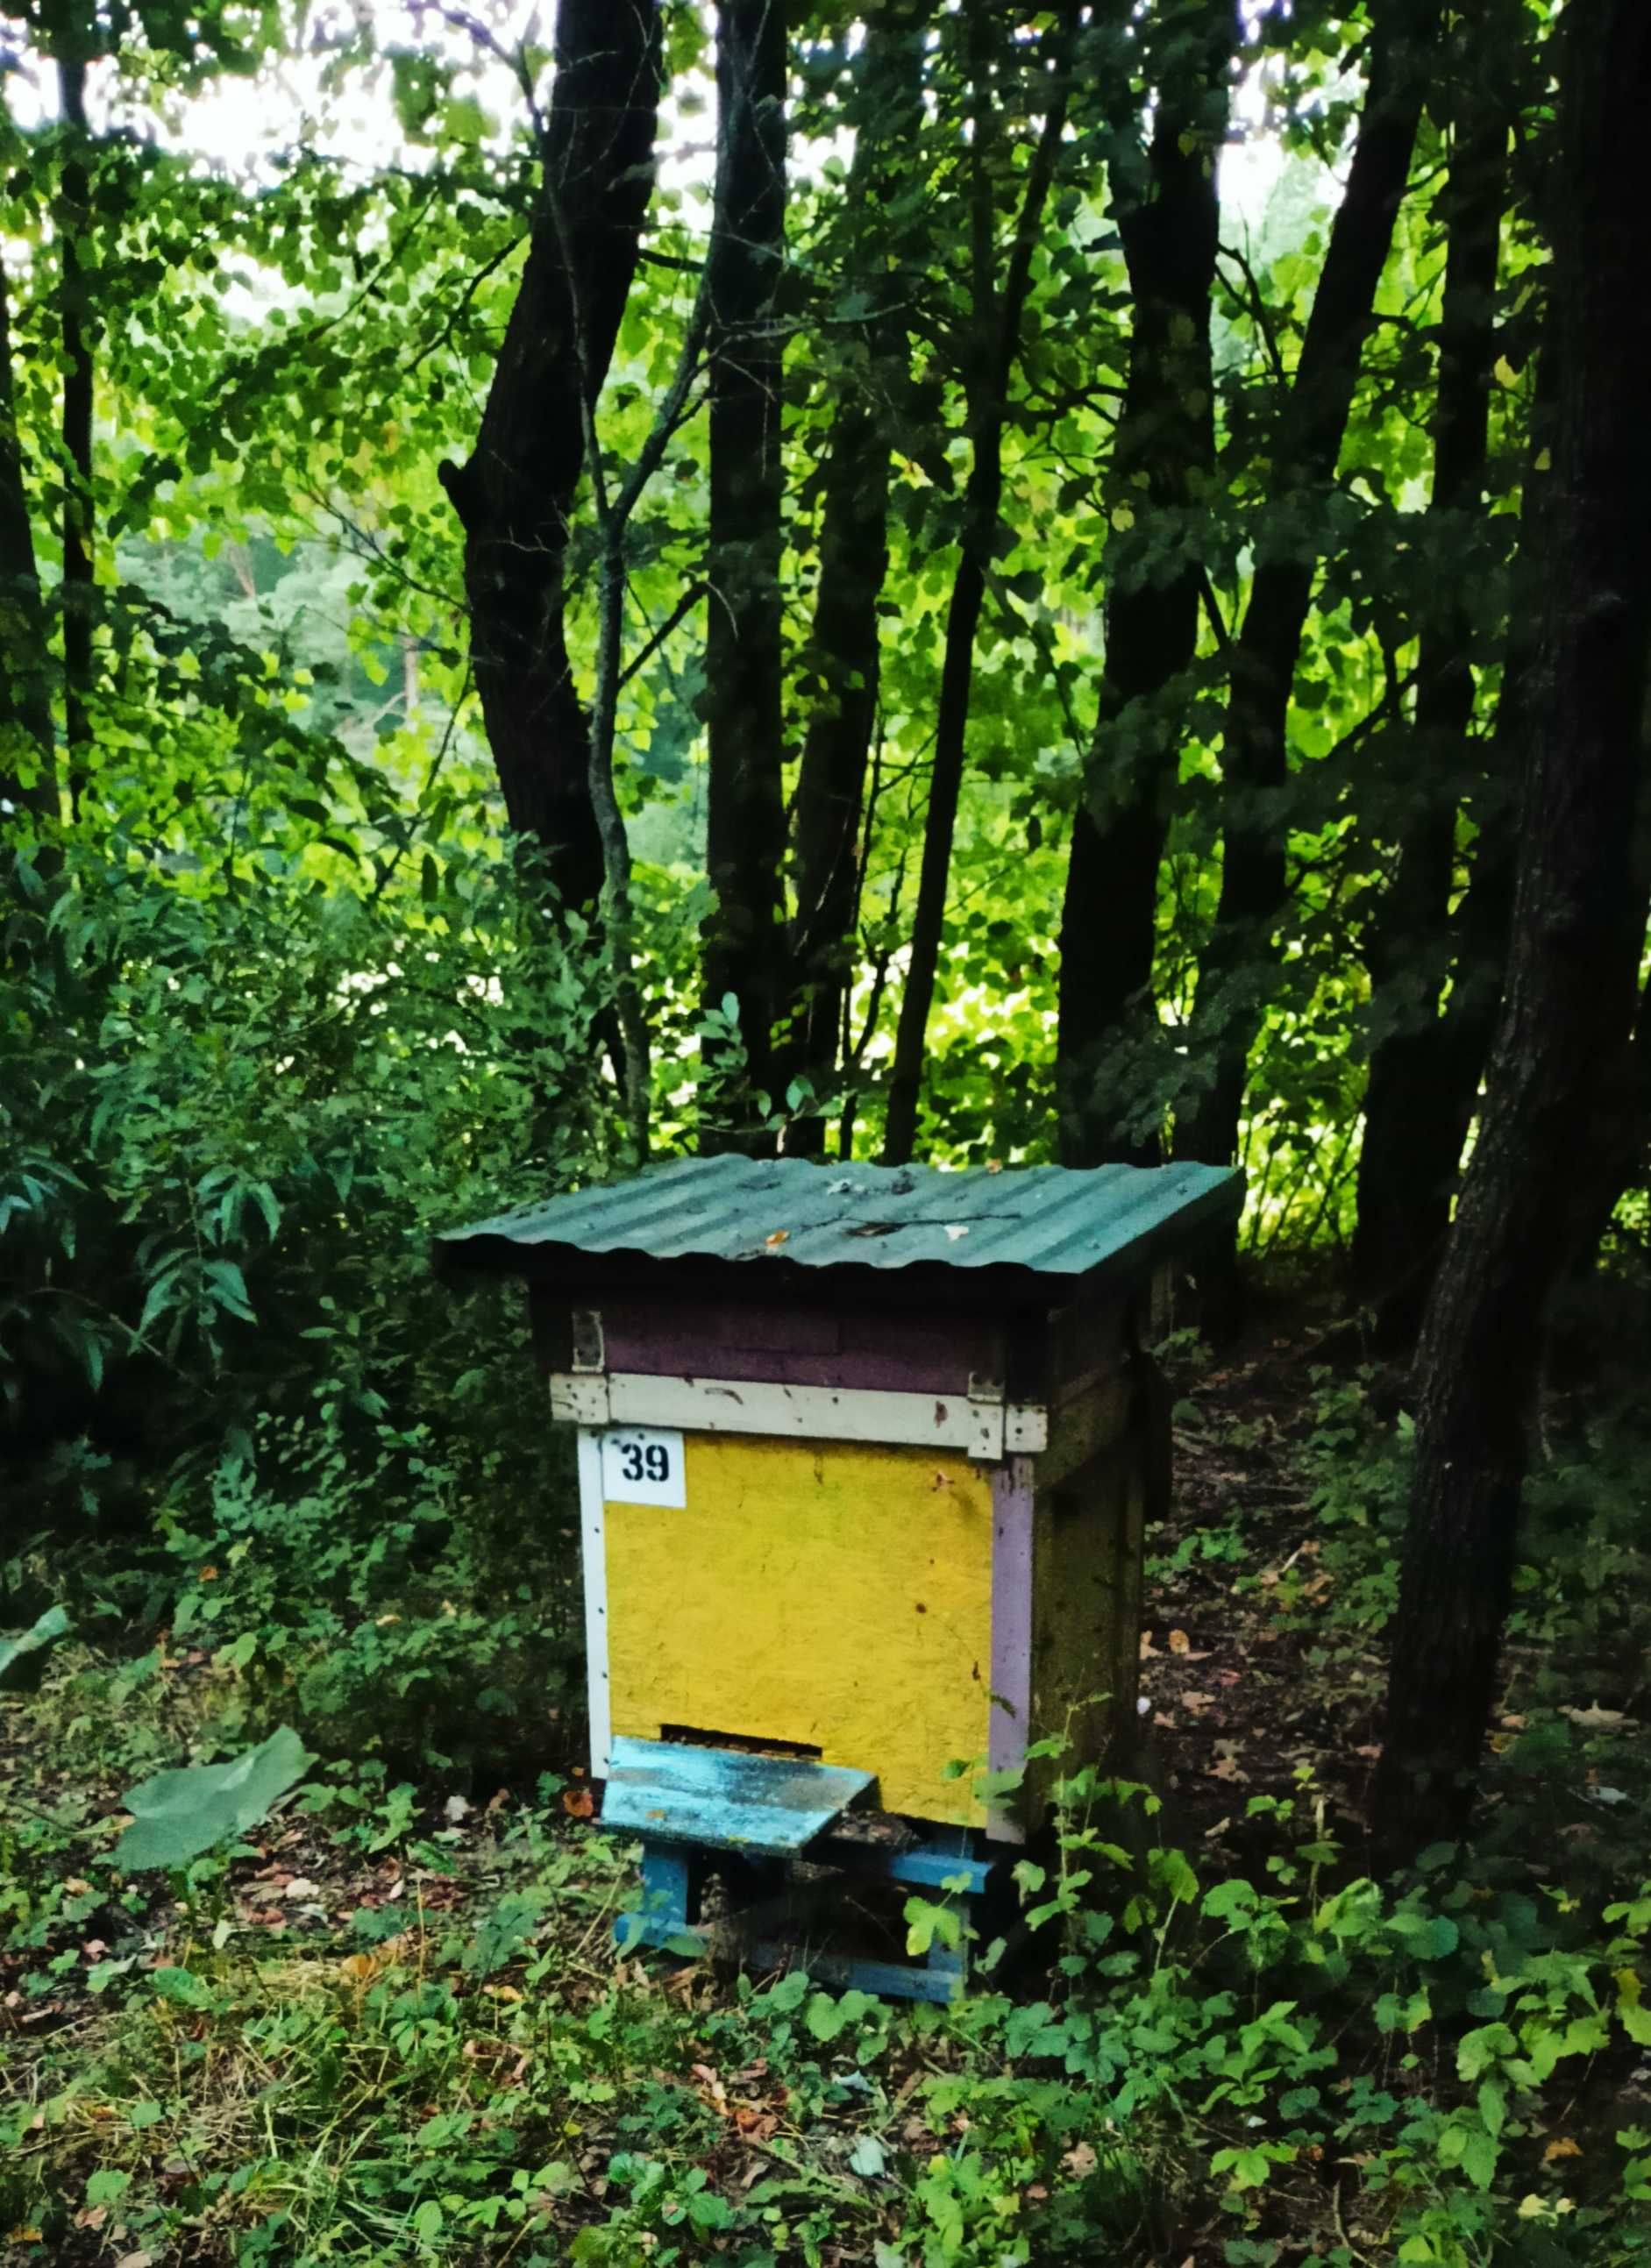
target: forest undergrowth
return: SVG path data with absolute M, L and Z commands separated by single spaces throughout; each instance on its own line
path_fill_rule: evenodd
M 1173 1340 L 1178 1480 L 1173 1516 L 1150 1541 L 1140 1748 L 1125 1784 L 1071 1779 L 1057 1835 L 1020 1869 L 1036 1949 L 954 2010 L 897 2007 L 791 1974 L 753 1977 L 615 1950 L 613 1922 L 637 1897 L 632 1852 L 602 1832 L 562 1705 L 461 1755 L 450 1736 L 484 1660 L 478 1599 L 409 1593 L 399 1616 L 363 1593 L 381 1659 L 354 1627 L 356 1748 L 341 1754 L 337 1712 L 303 1709 L 338 1641 L 328 1609 L 297 1639 L 288 1565 L 276 1652 L 237 1623 L 265 1595 L 243 1577 L 228 1611 L 200 1619 L 217 1571 L 194 1561 L 147 1651 L 107 1621 L 58 1648 L 35 1693 L 0 1700 L 0 2230 L 7 2258 L 86 2264 L 474 2262 L 979 2264 L 1102 2259 L 1164 2268 L 1361 2268 L 1367 2262 L 1632 2264 L 1651 2259 L 1650 1741 L 1644 1727 L 1648 1534 L 1634 1431 L 1626 1417 L 1558 1410 L 1545 1434 L 1478 1838 L 1380 1887 L 1370 1878 L 1363 1805 L 1380 1735 L 1381 1647 L 1404 1499 L 1407 1423 L 1380 1384 L 1339 1363 L 1298 1303 L 1218 1363 Z M 124 1790 L 161 1765 L 233 1751 L 286 1716 L 324 1753 L 275 1819 L 171 1875 L 114 1869 Z M 440 1675 L 442 1628 L 458 1624 L 453 1691 Z

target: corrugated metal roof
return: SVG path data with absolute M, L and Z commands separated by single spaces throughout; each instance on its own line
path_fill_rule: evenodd
M 799 1159 L 757 1160 L 733 1155 L 678 1161 L 446 1233 L 436 1241 L 442 1263 L 508 1271 L 529 1264 L 536 1276 L 559 1256 L 630 1256 L 660 1261 L 733 1262 L 780 1269 L 849 1265 L 889 1271 L 923 1263 L 964 1270 L 1006 1267 L 1061 1278 L 1083 1277 L 1138 1252 L 1142 1265 L 1199 1226 L 1240 1208 L 1244 1180 L 1240 1170 L 1183 1163 L 1150 1169 L 1116 1165 L 1085 1170 L 1038 1167 L 1002 1170 L 822 1165 Z

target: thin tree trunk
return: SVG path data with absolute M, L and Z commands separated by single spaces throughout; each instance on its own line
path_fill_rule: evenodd
M 1235 1155 L 1250 1051 L 1260 1031 L 1274 955 L 1272 933 L 1286 899 L 1287 720 L 1294 676 L 1317 562 L 1296 547 L 1262 556 L 1233 654 L 1223 755 L 1224 857 L 1217 918 L 1202 961 L 1189 1057 L 1210 1070 L 1207 1083 L 1176 1130 L 1177 1156 L 1224 1163 Z M 1279 420 L 1278 489 L 1301 512 L 1309 510 L 1334 480 L 1380 281 L 1407 183 L 1440 14 L 1435 0 L 1397 2 L 1378 13 L 1370 42 L 1366 99 L 1344 197 L 1338 208 L 1290 393 Z
M 826 1102 L 837 1069 L 844 1004 L 852 968 L 860 869 L 858 850 L 879 687 L 879 605 L 887 572 L 891 398 L 910 375 L 903 278 L 881 269 L 872 287 L 882 298 L 844 372 L 824 468 L 816 601 L 802 666 L 819 689 L 804 741 L 793 819 L 795 908 L 789 950 L 797 1004 L 785 1076 L 801 1078 L 817 1104 Z M 850 210 L 861 211 L 919 131 L 925 28 L 932 12 L 932 0 L 902 0 L 869 18 L 856 72 L 864 98 L 855 115 L 856 140 L 845 191 Z M 787 1149 L 818 1156 L 824 1148 L 826 1115 L 809 1108 L 787 1130 Z
M 613 980 L 617 1043 L 613 1051 L 622 1079 L 625 1119 L 633 1166 L 645 1166 L 650 1152 L 652 1092 L 651 1038 L 634 954 L 631 853 L 615 785 L 614 761 L 618 699 L 625 674 L 622 667 L 628 533 L 633 516 L 688 412 L 709 325 L 709 273 L 703 276 L 673 376 L 642 446 L 615 490 L 603 460 L 596 419 L 599 379 L 589 357 L 583 302 L 576 291 L 573 300 L 574 346 L 586 377 L 580 421 L 598 541 L 598 642 L 590 711 L 588 787 L 602 856 L 601 936 Z M 566 218 L 553 199 L 552 214 L 558 230 L 565 234 Z
M 995 138 L 991 93 L 986 77 L 984 33 L 977 33 L 973 287 L 976 346 L 966 393 L 973 454 L 964 498 L 960 559 L 948 606 L 930 786 L 909 963 L 900 1005 L 881 1158 L 889 1165 L 909 1161 L 915 1144 L 929 1017 L 935 986 L 954 828 L 962 777 L 975 644 L 1001 498 L 1003 427 L 1043 210 L 1056 172 L 1067 110 L 1074 11 L 1067 10 L 1050 30 L 1047 52 L 1047 111 L 1028 173 L 1002 292 L 997 291 L 988 144 Z
M 85 105 L 85 59 L 76 51 L 55 56 L 62 121 L 70 149 L 63 168 L 59 214 L 60 236 L 59 318 L 63 366 L 61 416 L 63 489 L 61 526 L 65 734 L 71 809 L 77 813 L 90 764 L 96 608 L 92 453 L 95 391 L 91 316 L 81 249 L 89 224 L 90 183 L 84 153 L 89 135 Z
M 584 452 L 574 306 L 581 305 L 591 376 L 598 390 L 607 374 L 632 279 L 650 197 L 661 62 L 659 0 L 559 0 L 556 26 L 556 70 L 543 138 L 543 186 L 525 265 L 471 458 L 439 470 L 463 529 L 473 666 L 486 732 L 511 828 L 542 851 L 549 880 L 565 905 L 590 907 L 604 882 L 601 840 L 590 798 L 589 722 L 574 681 L 566 638 L 566 556 Z
M 1182 740 L 1181 722 L 1162 700 L 1196 658 L 1203 569 L 1183 521 L 1200 500 L 1214 465 L 1214 395 L 1209 324 L 1220 232 L 1216 159 L 1227 127 L 1231 69 L 1241 31 L 1232 0 L 1215 0 L 1187 75 L 1159 89 L 1143 197 L 1129 202 L 1115 166 L 1113 199 L 1135 308 L 1124 407 L 1113 441 L 1111 492 L 1145 524 L 1117 549 L 1141 545 L 1153 533 L 1182 544 L 1185 563 L 1168 579 L 1141 571 L 1114 576 L 1106 604 L 1106 659 L 1085 794 L 1075 814 L 1061 925 L 1058 1064 L 1062 1096 L 1061 1152 L 1068 1165 L 1155 1160 L 1158 1130 L 1140 1126 L 1140 1080 L 1129 1073 L 1158 1020 L 1152 995 L 1159 878 Z
M 1622 191 L 1639 166 L 1651 71 L 1651 15 L 1639 0 L 1573 0 L 1563 30 L 1559 216 L 1548 349 L 1560 359 L 1537 704 L 1539 738 L 1523 795 L 1512 954 L 1480 1130 L 1422 1333 L 1416 1463 L 1393 1642 L 1385 1744 L 1375 1792 L 1377 1835 L 1395 1855 L 1461 1831 L 1471 1806 L 1511 1594 L 1525 1446 L 1545 1304 L 1576 1228 L 1572 1205 L 1576 1154 L 1627 1048 L 1647 899 L 1633 848 L 1643 771 L 1642 725 L 1651 636 L 1651 431 L 1642 414 L 1643 372 L 1651 360 L 1650 206 Z
M 1414 735 L 1413 816 L 1399 836 L 1394 875 L 1366 938 L 1375 1042 L 1369 1063 L 1352 1261 L 1359 1291 L 1377 1307 L 1379 1338 L 1388 1347 L 1412 1343 L 1434 1263 L 1447 1227 L 1462 1133 L 1454 1126 L 1441 1005 L 1448 962 L 1459 797 L 1471 762 L 1475 693 L 1470 598 L 1458 585 L 1443 589 L 1420 641 Z M 1487 468 L 1488 408 L 1495 348 L 1495 291 L 1507 179 L 1507 115 L 1495 96 L 1461 120 L 1444 204 L 1448 238 L 1434 430 L 1434 463 L 1430 518 L 1444 532 L 1481 514 Z M 1470 78 L 1462 104 L 1476 103 Z
M 0 263 L 0 804 L 51 821 L 60 816 L 44 612 L 16 412 L 10 327 L 10 294 L 4 265 Z M 6 833 L 7 811 L 0 807 L 0 833 Z
M 731 995 L 737 1004 L 745 1071 L 725 1098 L 723 1120 L 701 1138 L 707 1151 L 770 1147 L 756 1095 L 772 1096 L 774 1025 L 787 994 L 785 942 L 785 820 L 781 593 L 783 484 L 781 455 L 783 350 L 777 306 L 785 259 L 786 36 L 785 0 L 720 0 L 718 14 L 718 161 L 708 270 L 711 317 L 710 500 L 705 710 L 708 734 L 707 870 L 716 902 L 703 939 L 705 992 L 713 1009 Z
M 1450 986 L 1431 1061 L 1432 1082 L 1423 1109 L 1404 1135 L 1414 1182 L 1432 1218 L 1418 1213 L 1418 1267 L 1411 1279 L 1397 1279 L 1378 1321 L 1382 1341 L 1396 1347 L 1413 1344 L 1443 1245 L 1463 1150 L 1500 1012 L 1515 895 L 1520 783 L 1531 757 L 1549 532 L 1544 517 L 1556 407 L 1558 357 L 1545 348 L 1539 357 L 1502 681 L 1487 761 L 1466 806 L 1478 828 L 1467 886 L 1450 926 Z

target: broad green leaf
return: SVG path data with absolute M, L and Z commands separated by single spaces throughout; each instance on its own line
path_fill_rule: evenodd
M 22 1691 L 37 1690 L 51 1646 L 69 1633 L 71 1625 L 64 1608 L 55 1605 L 41 1614 L 29 1630 L 14 1638 L 0 1637 L 0 1691 Z
M 165 1771 L 128 1792 L 122 1800 L 135 1820 L 114 1848 L 113 1861 L 124 1873 L 181 1866 L 224 1840 L 244 1833 L 264 1819 L 276 1803 L 297 1784 L 313 1760 L 291 1728 L 283 1727 L 260 1745 L 228 1763 Z

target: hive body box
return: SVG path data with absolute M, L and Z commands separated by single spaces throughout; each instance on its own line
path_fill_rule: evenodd
M 947 1173 L 726 1159 L 689 1161 L 446 1239 L 449 1260 L 527 1275 L 554 1416 L 579 1427 L 593 1773 L 609 1781 L 608 1814 L 653 1837 L 772 1852 L 804 1850 L 852 1803 L 1013 1846 L 1038 1823 L 1054 1768 L 1027 1749 L 1057 1735 L 1072 1761 L 1100 1759 L 1135 1700 L 1143 1518 L 1167 1479 L 1168 1424 L 1137 1328 L 1153 1269 L 1201 1226 L 1237 1205 L 1241 1177 L 1210 1167 Z

